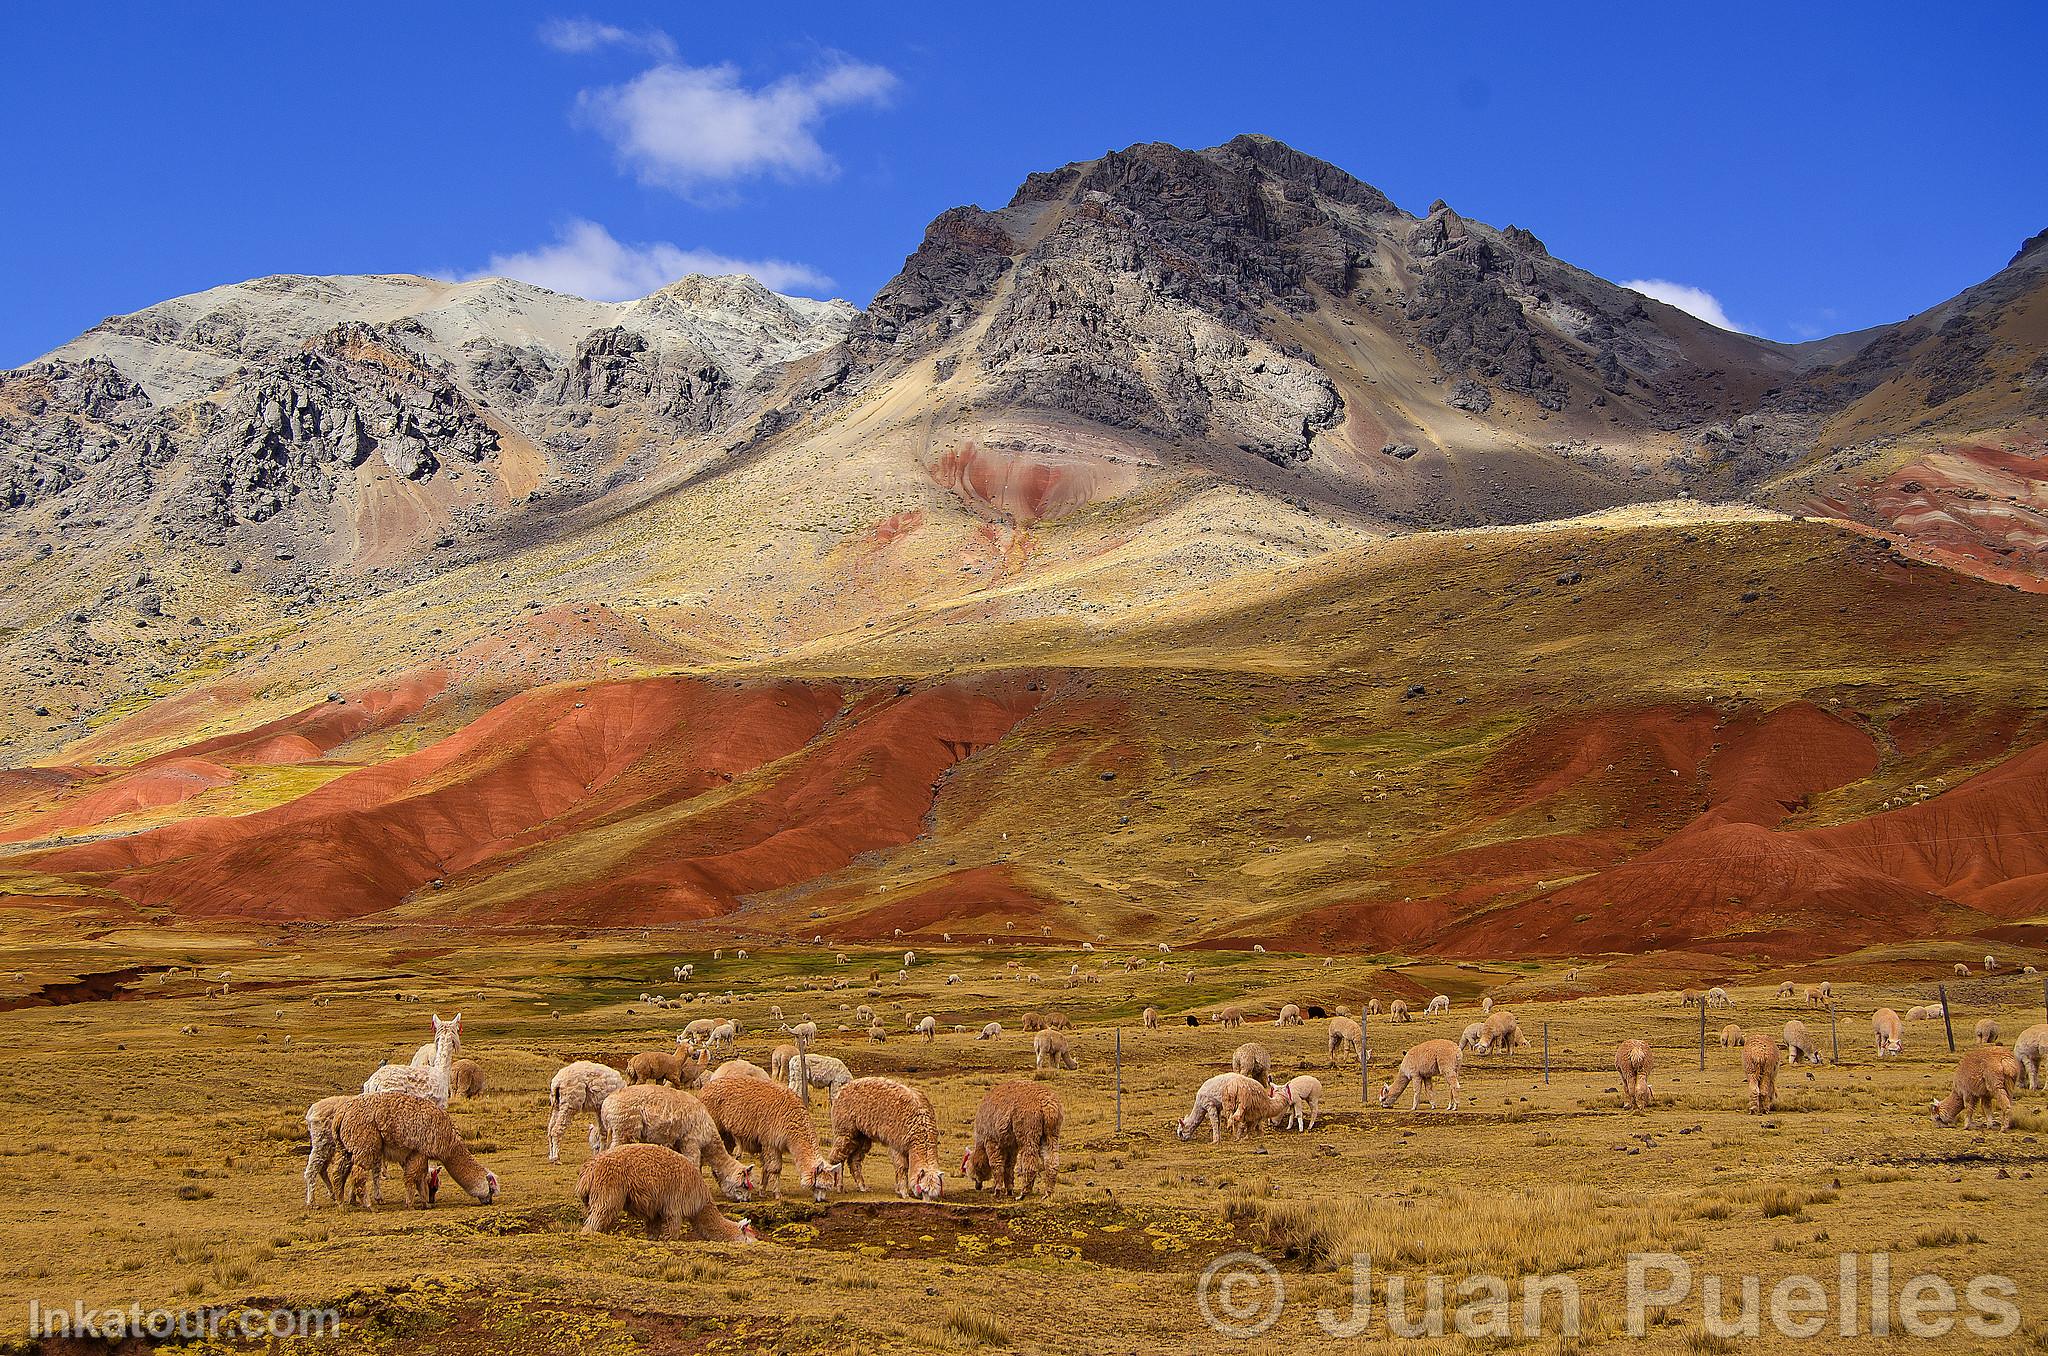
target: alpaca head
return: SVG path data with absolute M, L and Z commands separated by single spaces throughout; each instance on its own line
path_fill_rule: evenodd
M 910 1194 L 913 1198 L 926 1201 L 937 1201 L 941 1198 L 943 1190 L 943 1171 L 934 1166 L 921 1169 L 912 1178 L 910 1184 Z
M 843 1185 L 843 1165 L 821 1162 L 814 1166 L 805 1183 L 811 1189 L 815 1202 L 823 1202 L 827 1197 L 828 1190 L 840 1190 Z M 830 1180 L 830 1187 L 826 1186 L 828 1175 Z
M 740 1236 L 737 1241 L 748 1243 L 758 1242 L 758 1232 L 750 1219 L 740 1218 L 736 1223 Z
M 437 1198 L 441 1174 L 441 1166 L 437 1163 L 430 1166 L 425 1183 L 425 1194 L 429 1205 L 433 1204 Z
M 1378 1100 L 1382 1107 L 1390 1106 L 1394 1095 L 1394 1088 L 1392 1082 L 1384 1082 Z

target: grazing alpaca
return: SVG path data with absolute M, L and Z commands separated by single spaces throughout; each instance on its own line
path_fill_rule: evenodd
M 583 1233 L 608 1232 L 624 1213 L 643 1219 L 648 1237 L 666 1240 L 680 1237 L 686 1228 L 700 1240 L 711 1242 L 754 1242 L 755 1233 L 748 1220 L 730 1221 L 716 1208 L 697 1164 L 663 1145 L 627 1144 L 590 1158 L 579 1175 L 576 1194 L 585 1211 Z
M 1401 1062 L 1395 1080 L 1384 1084 L 1378 1099 L 1381 1107 L 1390 1107 L 1403 1089 L 1415 1084 L 1410 1110 L 1416 1110 L 1421 1096 L 1426 1090 L 1430 1095 L 1432 1110 L 1436 1110 L 1434 1079 L 1441 1077 L 1448 1083 L 1449 1099 L 1447 1110 L 1456 1111 L 1459 1092 L 1459 1070 L 1461 1054 L 1457 1045 L 1447 1039 L 1432 1039 L 1420 1043 L 1409 1050 Z
M 1901 1055 L 1903 1048 L 1903 1034 L 1901 1020 L 1898 1013 L 1892 1007 L 1879 1008 L 1873 1015 L 1872 1022 L 1877 1054 L 1879 1058 Z
M 1173 1124 L 1177 1139 L 1185 1141 L 1191 1138 L 1196 1128 L 1205 1120 L 1210 1124 L 1213 1143 L 1220 1141 L 1224 1112 L 1224 1092 L 1240 1082 L 1258 1086 L 1256 1081 L 1234 1071 L 1215 1075 L 1205 1081 L 1198 1090 L 1189 1114 Z
M 1461 1050 L 1478 1051 L 1485 1043 L 1485 1024 L 1482 1020 L 1470 1023 L 1463 1031 L 1458 1042 Z
M 1984 1116 L 1984 1129 L 2010 1130 L 2013 1094 L 2021 1075 L 2021 1066 L 2011 1053 L 1996 1045 L 1984 1045 L 1964 1053 L 1954 1076 L 1953 1089 L 1947 1097 L 1931 1105 L 1935 1125 L 1946 1126 L 1954 1124 L 1960 1111 L 1964 1130 L 1971 1129 L 1979 1112 Z
M 1795 997 L 1795 987 L 1792 981 L 1787 980 L 1781 983 L 1778 988 L 1776 996 L 1782 999 L 1787 999 Z
M 606 1097 L 627 1085 L 624 1076 L 611 1067 L 593 1061 L 579 1060 L 566 1065 L 553 1076 L 550 1087 L 550 1116 L 547 1129 L 550 1163 L 558 1162 L 560 1140 L 576 1112 L 600 1113 Z
M 1686 988 L 1680 994 L 1682 1007 L 1691 1007 L 1698 1004 L 1703 1000 L 1700 992 L 1691 988 Z
M 809 1053 L 805 1053 L 790 1062 L 786 1075 L 787 1085 L 808 1105 L 811 1088 L 821 1088 L 825 1090 L 829 1102 L 835 1100 L 840 1090 L 853 1079 L 845 1062 L 835 1057 Z
M 1271 1056 L 1264 1046 L 1254 1042 L 1248 1042 L 1237 1048 L 1232 1057 L 1232 1070 L 1262 1083 L 1271 1082 Z
M 1970 972 L 1966 963 L 1959 962 L 1954 965 L 1954 973 L 1956 977 L 1961 978 L 1967 977 Z
M 2013 1047 L 2013 1053 L 2025 1076 L 2028 1090 L 2037 1090 L 2048 1084 L 2048 1023 L 2033 1025 L 2023 1030 Z
M 358 1098 L 354 1095 L 338 1095 L 320 1099 L 308 1108 L 306 1116 L 309 1138 L 309 1156 L 304 1170 L 305 1204 L 309 1209 L 314 1204 L 316 1183 L 324 1180 L 335 1203 L 340 1204 L 339 1186 L 329 1173 L 329 1167 L 340 1147 L 339 1126 L 342 1115 Z
M 1161 1014 L 1155 1006 L 1147 1006 L 1143 1011 L 1142 1018 L 1144 1029 L 1149 1030 L 1157 1030 L 1161 1024 Z
M 1424 1015 L 1439 1015 L 1449 1011 L 1451 1004 L 1448 995 L 1438 994 L 1431 998 L 1426 1006 Z
M 1482 998 L 1480 1006 L 1482 1017 L 1491 1014 L 1494 1004 L 1494 1000 L 1490 995 Z
M 1324 1091 L 1322 1082 L 1313 1076 L 1304 1074 L 1291 1079 L 1283 1086 L 1290 1103 L 1286 1118 L 1287 1128 L 1304 1133 L 1313 1129 L 1319 1120 Z
M 1501 1051 L 1511 1051 L 1525 1047 L 1528 1043 L 1521 1032 L 1516 1018 L 1512 1012 L 1503 1009 L 1486 1016 L 1482 1029 L 1482 1042 L 1478 1049 L 1480 1054 L 1489 1054 Z
M 478 1203 L 492 1203 L 498 1196 L 498 1180 L 469 1153 L 447 1111 L 430 1100 L 402 1093 L 378 1093 L 355 1098 L 341 1113 L 338 1129 L 340 1147 L 331 1170 L 340 1183 L 339 1198 L 346 1203 L 353 1195 L 351 1178 L 359 1164 L 367 1171 L 372 1205 L 381 1205 L 381 1170 L 386 1161 L 402 1163 L 409 1200 L 420 1209 L 433 1204 L 433 1185 L 429 1179 L 429 1164 L 439 1161 Z
M 1706 995 L 1706 1002 L 1709 1007 L 1732 1007 L 1732 1000 L 1724 988 L 1717 986 L 1708 991 Z
M 1033 1037 L 1034 1059 L 1034 1069 L 1040 1069 L 1049 1064 L 1056 1070 L 1078 1070 L 1078 1063 L 1071 1051 L 1067 1037 L 1061 1032 L 1049 1029 L 1038 1033 Z
M 1237 1082 L 1226 1083 L 1221 1091 L 1221 1113 L 1224 1124 L 1228 1126 L 1234 1138 L 1242 1139 L 1248 1130 L 1262 1129 L 1267 1123 L 1286 1113 L 1292 1102 L 1292 1094 L 1287 1087 L 1274 1087 L 1246 1077 Z
M 776 1082 L 787 1082 L 790 1062 L 800 1053 L 798 1047 L 788 1043 L 777 1044 L 771 1054 L 770 1074 Z
M 1284 1004 L 1280 1009 L 1273 1025 L 1279 1027 L 1298 1026 L 1302 1024 L 1302 1016 L 1300 1006 L 1292 1002 Z
M 702 1082 L 709 1057 L 709 1048 L 693 1051 L 682 1036 L 678 1036 L 675 1050 L 671 1052 L 644 1052 L 635 1054 L 628 1059 L 626 1073 L 628 1081 L 636 1085 L 662 1083 L 686 1090 Z
M 1776 1109 L 1775 1083 L 1780 1063 L 1780 1056 L 1777 1041 L 1762 1033 L 1756 1033 L 1749 1036 L 1743 1048 L 1743 1066 L 1749 1093 L 1749 1110 L 1753 1113 L 1769 1113 Z
M 430 1062 L 424 1065 L 385 1065 L 374 1071 L 361 1087 L 365 1095 L 390 1092 L 403 1093 L 428 1099 L 445 1108 L 451 1093 L 451 1071 L 460 1042 L 461 1013 L 457 1013 L 453 1019 L 445 1022 L 436 1014 L 432 1018 L 435 1035 Z
M 913 1028 L 915 1034 L 922 1035 L 926 1043 L 931 1043 L 935 1041 L 937 1026 L 936 1016 L 926 1015 Z
M 1998 1022 L 1992 1018 L 1983 1018 L 1976 1023 L 1974 1029 L 1975 1038 L 1980 1044 L 1987 1045 L 1998 1044 L 2000 1030 Z
M 963 1154 L 963 1172 L 979 1191 L 992 1178 L 1002 1192 L 1020 1197 L 1029 1195 L 1040 1178 L 1049 1197 L 1056 1188 L 1063 1107 L 1057 1093 L 1047 1086 L 1023 1079 L 996 1084 L 983 1096 L 975 1114 L 971 1146 Z M 1021 1171 L 1021 1186 L 1016 1182 Z
M 1411 1017 L 1408 1005 L 1404 1000 L 1397 999 L 1392 1001 L 1389 1007 L 1389 1014 L 1392 1021 L 1398 1023 L 1406 1023 L 1410 1021 Z
M 1219 1010 L 1215 1019 L 1218 1024 L 1228 1028 L 1234 1028 L 1242 1025 L 1244 1019 L 1241 1009 L 1234 1007 L 1226 1007 Z
M 1805 992 L 1805 1000 L 1808 1006 L 1818 1007 L 1824 1006 L 1825 996 L 1822 989 L 1817 986 L 1809 986 Z
M 1620 1043 L 1616 1052 L 1616 1065 L 1621 1081 L 1621 1092 L 1625 1109 L 1632 1111 L 1649 1109 L 1651 1102 L 1650 1070 L 1652 1065 L 1651 1051 L 1646 1042 L 1640 1039 L 1629 1039 Z
M 1361 1027 L 1357 1021 L 1348 1017 L 1338 1016 L 1329 1019 L 1327 1033 L 1329 1063 L 1336 1064 L 1340 1056 L 1348 1054 L 1355 1057 L 1361 1048 L 1363 1036 Z
M 871 1146 L 878 1143 L 891 1151 L 898 1196 L 928 1201 L 940 1200 L 943 1192 L 943 1171 L 939 1168 L 937 1118 L 929 1100 L 921 1091 L 897 1080 L 865 1076 L 848 1084 L 833 1103 L 831 1114 L 834 1142 L 829 1161 L 834 1168 L 842 1165 L 851 1173 L 857 1190 L 866 1191 L 861 1166 Z
M 698 1097 L 684 1091 L 657 1085 L 639 1085 L 624 1088 L 606 1097 L 590 1135 L 593 1152 L 635 1142 L 665 1145 L 711 1171 L 721 1189 L 733 1200 L 748 1200 L 753 1189 L 752 1168 L 733 1159 L 714 1121 Z
M 1723 1028 L 1720 1037 L 1721 1048 L 1732 1048 L 1744 1043 L 1744 1030 L 1737 1024 L 1730 1023 Z
M 1367 1015 L 1380 1015 L 1383 1010 L 1380 1000 L 1375 997 L 1369 999 L 1367 1003 L 1366 1009 Z
M 1802 1021 L 1795 1019 L 1786 1023 L 1783 1032 L 1783 1039 L 1786 1046 L 1788 1062 L 1796 1065 L 1804 1060 L 1817 1065 L 1824 1062 L 1816 1041 Z
M 826 1200 L 828 1177 L 834 1187 L 840 1186 L 838 1170 L 825 1168 L 805 1104 L 785 1086 L 750 1078 L 713 1079 L 704 1086 L 700 1099 L 729 1147 L 760 1156 L 763 1188 L 770 1197 L 779 1197 L 780 1173 L 785 1156 L 795 1161 L 800 1189 L 809 1189 L 817 1203 Z
M 485 1080 L 480 1066 L 474 1059 L 457 1059 L 450 1069 L 451 1096 L 469 1098 L 481 1095 L 485 1089 Z

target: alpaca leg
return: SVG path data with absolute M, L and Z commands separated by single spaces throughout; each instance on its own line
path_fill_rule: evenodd
M 781 1149 L 764 1141 L 759 1147 L 762 1171 L 762 1191 L 770 1198 L 780 1197 L 779 1182 L 782 1163 Z
M 2000 1131 L 2009 1131 L 2011 1126 L 2013 1102 L 2010 1094 L 2002 1082 L 1994 1087 L 1992 1095 L 1992 1111 L 1987 1114 L 1987 1126 L 1995 1120 Z
M 572 1109 L 565 1104 L 558 1104 L 552 1109 L 547 1126 L 548 1150 L 548 1161 L 552 1163 L 559 1162 L 560 1152 L 560 1140 L 573 1114 Z
M 909 1161 L 907 1151 L 891 1146 L 890 1151 L 895 1187 L 899 1197 L 907 1199 L 909 1195 L 910 1184 Z
M 1457 1109 L 1460 1090 L 1460 1083 L 1458 1073 L 1454 1070 L 1445 1076 L 1448 1086 L 1448 1103 L 1447 1110 L 1453 1111 Z
M 595 1234 L 607 1232 L 615 1226 L 622 1212 L 624 1201 L 622 1191 L 613 1184 L 605 1183 L 595 1187 L 586 1202 L 586 1215 L 582 1232 Z
M 403 1170 L 408 1202 L 416 1208 L 427 1208 L 433 1203 L 428 1191 L 427 1179 L 429 1162 L 425 1155 L 415 1154 L 408 1157 Z
M 1222 1135 L 1222 1129 L 1220 1107 L 1211 1105 L 1204 1113 L 1212 1132 L 1212 1144 L 1220 1142 Z
M 1029 1195 L 1042 1169 L 1039 1151 L 1026 1145 L 1015 1153 L 1012 1174 L 1013 1180 L 1021 1178 L 1021 1186 L 1013 1188 L 1006 1182 L 1006 1191 L 1018 1198 Z

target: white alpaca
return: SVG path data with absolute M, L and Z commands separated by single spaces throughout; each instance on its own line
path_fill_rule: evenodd
M 1437 1015 L 1448 1012 L 1450 1007 L 1450 999 L 1448 995 L 1438 994 L 1431 999 L 1425 1009 L 1425 1015 Z
M 451 1073 L 459 1040 L 461 1017 L 459 1012 L 453 1019 L 445 1022 L 436 1014 L 433 1018 L 435 1037 L 430 1064 L 422 1065 L 385 1065 L 374 1071 L 361 1087 L 364 1095 L 389 1092 L 404 1093 L 428 1099 L 445 1109 L 451 1094 Z
M 585 1059 L 564 1066 L 553 1076 L 550 1086 L 550 1114 L 547 1129 L 549 1162 L 559 1162 L 559 1147 L 561 1138 L 574 1115 L 581 1110 L 600 1114 L 605 1098 L 628 1085 L 624 1075 L 609 1066 Z

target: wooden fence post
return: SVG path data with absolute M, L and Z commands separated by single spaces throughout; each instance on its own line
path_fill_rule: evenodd
M 1698 1067 L 1703 1072 L 1706 1067 L 1706 1032 L 1707 1022 L 1706 1001 L 1702 995 L 1699 1004 L 1698 1051 Z
M 1547 1020 L 1542 1023 L 1543 1049 L 1543 1081 L 1548 1086 L 1550 1079 L 1550 1046 Z
M 1361 1106 L 1369 1105 L 1371 1101 L 1367 1068 L 1369 1053 L 1369 1007 L 1362 1007 L 1360 1017 L 1359 1063 L 1361 1095 Z
M 1837 1020 L 1838 1006 L 1831 1000 L 1829 1006 L 1831 1033 L 1831 1062 L 1837 1065 L 1841 1063 L 1839 1051 L 1838 1026 Z
M 1937 986 L 1940 999 L 1949 1053 L 1955 1053 L 1955 1043 L 1950 1010 L 1945 984 Z
M 1122 1130 L 1121 1041 L 1121 1026 L 1115 1029 L 1115 1117 L 1116 1133 L 1120 1135 Z

